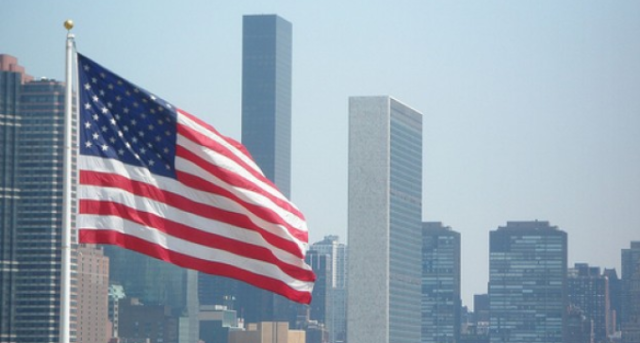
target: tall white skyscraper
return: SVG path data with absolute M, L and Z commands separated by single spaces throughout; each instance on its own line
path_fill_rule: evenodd
M 419 343 L 421 338 L 421 319 L 420 312 L 421 278 L 422 146 L 422 114 L 390 97 L 352 97 L 349 101 L 349 197 L 348 242 L 349 246 L 347 298 L 347 342 L 352 343 Z

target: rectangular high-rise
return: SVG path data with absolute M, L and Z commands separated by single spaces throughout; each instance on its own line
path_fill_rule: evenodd
M 594 342 L 608 342 L 608 336 L 614 332 L 610 327 L 611 323 L 610 312 L 609 281 L 607 277 L 600 273 L 600 268 L 590 266 L 585 263 L 576 263 L 573 268 L 568 268 L 567 289 L 569 305 L 580 309 L 587 320 L 591 321 L 593 329 Z
M 626 249 L 622 249 L 621 256 L 622 278 L 622 291 L 621 300 L 622 308 L 621 321 L 622 343 L 640 343 L 640 241 L 635 241 L 630 243 L 630 248 Z
M 328 284 L 328 293 L 329 301 L 324 324 L 329 332 L 329 343 L 344 342 L 346 338 L 346 272 L 347 248 L 345 244 L 339 242 L 339 236 L 329 235 L 331 236 L 325 236 L 323 240 L 312 244 L 311 250 L 325 254 L 329 257 L 331 274 Z
M 17 173 L 14 177 L 20 190 L 20 197 L 18 202 L 16 223 L 17 227 L 17 251 L 19 269 L 16 281 L 16 292 L 15 331 L 18 343 L 30 343 L 57 342 L 59 338 L 61 258 L 64 133 L 64 102 L 65 84 L 54 80 L 42 79 L 23 84 L 20 100 L 20 125 L 17 138 L 19 155 Z M 71 327 L 70 338 L 75 339 L 75 257 L 75 249 L 72 249 Z
M 458 343 L 460 339 L 461 307 L 461 243 L 460 234 L 449 227 L 444 226 L 439 222 L 423 222 L 422 231 L 422 343 Z
M 243 17 L 242 68 L 242 142 L 250 153 L 267 178 L 274 182 L 278 188 L 286 197 L 290 198 L 291 149 L 292 39 L 292 24 L 277 15 L 247 15 Z
M 348 204 L 348 240 L 349 246 L 347 298 L 347 342 L 352 343 L 418 343 L 421 338 L 420 298 L 421 294 L 421 276 L 422 154 L 422 114 L 387 95 L 370 97 L 353 97 L 349 99 L 349 175 Z
M 18 265 L 16 247 L 17 229 L 16 225 L 19 190 L 16 179 L 18 163 L 17 137 L 18 135 L 20 98 L 23 82 L 31 80 L 15 57 L 0 53 L 0 342 L 12 343 L 16 341 L 14 321 L 15 313 L 15 293 Z
M 272 181 L 285 196 L 290 198 L 291 150 L 291 124 L 292 26 L 290 22 L 276 15 L 244 15 L 243 20 L 242 53 L 242 142 L 268 179 Z M 236 299 L 236 308 L 247 324 L 263 321 L 286 321 L 295 324 L 298 307 L 292 302 L 282 297 L 246 284 L 235 281 L 224 281 L 212 283 L 223 284 L 226 291 Z M 218 277 L 201 275 L 201 284 L 213 284 L 206 279 L 221 279 Z
M 521 343 L 562 343 L 565 325 L 565 311 L 568 305 L 566 291 L 567 253 L 567 234 L 545 221 L 527 221 L 523 222 L 507 222 L 507 225 L 490 232 L 490 267 L 489 284 L 490 318 L 490 343 L 504 342 Z

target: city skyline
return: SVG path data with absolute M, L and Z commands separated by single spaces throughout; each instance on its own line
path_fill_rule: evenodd
M 308 218 L 312 242 L 332 233 L 346 238 L 346 164 L 347 96 L 390 93 L 424 111 L 424 220 L 444 222 L 462 235 L 463 304 L 471 305 L 471 295 L 486 292 L 489 230 L 509 220 L 549 220 L 569 234 L 569 264 L 584 262 L 620 271 L 619 250 L 639 239 L 640 165 L 637 148 L 640 143 L 640 103 L 636 95 L 640 85 L 640 49 L 634 40 L 640 34 L 639 3 L 623 0 L 612 5 L 594 2 L 474 3 L 445 4 L 432 2 L 395 4 L 376 2 L 363 6 L 353 3 L 297 4 L 289 1 L 219 5 L 196 2 L 189 7 L 167 4 L 154 7 L 153 16 L 148 16 L 150 2 L 128 3 L 127 14 L 115 10 L 122 3 L 97 4 L 89 8 L 56 3 L 33 6 L 11 0 L 3 4 L 2 32 L 11 32 L 0 37 L 1 52 L 16 56 L 31 75 L 62 79 L 64 30 L 61 24 L 67 18 L 75 19 L 78 50 L 97 56 L 115 70 L 150 86 L 169 100 L 186 105 L 186 110 L 201 114 L 221 132 L 240 140 L 241 28 L 242 14 L 277 13 L 295 25 L 293 79 L 292 198 Z M 138 23 L 128 20 L 133 15 L 146 18 Z M 187 17 L 177 28 L 171 23 Z M 606 234 L 607 240 L 593 239 Z

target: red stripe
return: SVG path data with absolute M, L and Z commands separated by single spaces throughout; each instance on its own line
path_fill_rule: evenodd
M 220 134 L 214 127 L 194 116 L 182 110 L 177 110 L 178 115 L 183 115 L 191 120 L 195 122 L 199 125 L 210 131 L 225 141 L 230 145 L 235 147 L 238 151 L 248 158 L 253 161 L 254 160 L 246 149 L 246 147 L 233 139 Z M 184 131 L 190 131 L 196 134 L 195 130 L 191 130 L 187 128 L 183 128 L 183 125 L 178 123 L 178 134 L 189 133 Z M 262 178 L 269 184 L 273 185 L 270 180 L 266 179 L 262 174 L 257 174 Z M 213 144 L 200 144 L 209 147 L 219 144 L 213 141 Z M 255 172 L 255 168 L 248 166 L 244 168 L 250 171 Z M 205 136 L 199 135 L 200 137 L 204 137 L 207 141 L 211 140 Z M 230 152 L 231 155 L 236 155 L 234 154 Z M 190 140 L 197 141 L 192 139 Z
M 240 205 L 253 214 L 262 219 L 269 222 L 280 225 L 286 228 L 289 233 L 298 239 L 308 243 L 308 232 L 304 230 L 300 230 L 294 227 L 281 217 L 278 213 L 271 209 L 271 208 L 250 203 L 245 201 L 231 191 L 224 188 L 199 177 L 188 173 L 177 170 L 176 172 L 177 180 L 189 187 L 207 192 L 221 195 L 232 200 Z M 196 156 L 192 156 L 202 161 L 201 162 L 207 164 Z M 206 165 L 201 167 L 206 168 Z M 195 160 L 194 162 L 198 164 Z
M 80 173 L 80 184 L 114 188 L 121 189 L 130 193 L 157 201 L 179 209 L 183 211 L 195 214 L 213 220 L 254 231 L 261 235 L 265 240 L 274 246 L 291 253 L 300 258 L 304 258 L 304 252 L 300 250 L 297 244 L 265 230 L 251 221 L 246 215 L 234 212 L 227 211 L 216 207 L 196 202 L 184 196 L 160 189 L 152 185 L 137 181 L 131 180 L 120 175 L 114 174 L 81 170 Z
M 169 235 L 204 246 L 225 251 L 251 259 L 263 261 L 271 264 L 277 267 L 285 273 L 293 278 L 304 281 L 313 281 L 314 277 L 313 273 L 307 270 L 302 269 L 279 260 L 268 248 L 243 242 L 223 236 L 202 231 L 180 223 L 166 219 L 156 215 L 129 207 L 119 203 L 103 201 L 89 200 L 80 200 L 79 207 L 80 214 L 109 215 L 117 216 L 144 226 L 152 227 Z
M 268 198 L 280 207 L 304 220 L 304 215 L 287 200 L 279 198 L 268 192 L 254 182 L 250 181 L 236 173 L 220 167 L 213 161 L 201 157 L 184 147 L 177 144 L 176 149 L 176 155 L 184 158 L 192 162 L 229 184 L 235 186 L 253 191 L 262 195 Z M 223 150 L 223 148 L 219 145 L 207 147 L 229 158 L 239 164 L 239 159 L 234 155 L 229 156 L 229 152 Z M 199 145 L 203 142 L 197 141 L 193 141 Z M 261 181 L 265 178 L 258 178 Z M 247 167 L 241 166 L 245 169 Z
M 80 241 L 84 243 L 95 244 L 111 244 L 139 252 L 152 257 L 184 267 L 211 274 L 219 275 L 236 279 L 281 295 L 291 300 L 307 304 L 311 303 L 311 294 L 308 292 L 297 291 L 293 289 L 285 283 L 279 280 L 252 273 L 246 270 L 229 265 L 200 259 L 173 251 L 133 236 L 126 235 L 116 231 L 106 230 L 84 230 L 80 227 L 79 234 Z

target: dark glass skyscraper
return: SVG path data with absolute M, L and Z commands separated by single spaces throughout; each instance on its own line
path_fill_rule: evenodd
M 614 332 L 610 327 L 611 320 L 610 313 L 609 286 L 608 278 L 600 273 L 600 268 L 590 266 L 585 263 L 576 263 L 573 268 L 568 268 L 567 289 L 568 299 L 571 306 L 574 306 L 580 309 L 585 317 L 592 323 L 593 328 L 594 342 L 599 343 L 608 342 L 608 336 Z
M 19 190 L 16 179 L 18 163 L 17 138 L 19 125 L 19 118 L 20 96 L 23 82 L 31 78 L 24 73 L 24 68 L 18 65 L 17 59 L 11 56 L 1 54 L 0 59 L 0 342 L 12 343 L 16 340 L 14 323 L 15 313 L 15 293 L 18 268 L 16 238 L 17 234 L 16 230 L 17 210 L 19 195 Z
M 438 222 L 423 222 L 422 229 L 422 336 L 422 343 L 458 343 L 460 339 L 461 307 L 461 244 L 460 233 L 454 231 Z
M 349 169 L 348 230 L 349 256 L 348 260 L 347 339 L 348 343 L 420 343 L 421 331 L 420 307 L 422 219 L 422 114 L 390 97 L 350 97 L 349 102 Z
M 44 79 L 23 84 L 20 100 L 20 125 L 18 139 L 18 166 L 16 180 L 21 193 L 17 210 L 17 251 L 19 270 L 16 285 L 16 294 L 15 331 L 18 342 L 58 342 L 59 338 L 61 257 L 64 132 L 64 84 L 53 80 Z M 75 289 L 73 278 L 75 274 L 74 249 L 72 249 L 71 330 L 71 339 L 75 337 Z
M 249 151 L 268 179 L 272 180 L 285 196 L 290 197 L 291 133 L 292 24 L 277 15 L 246 15 L 243 19 L 242 96 L 242 142 Z
M 630 249 L 622 249 L 621 257 L 622 277 L 622 314 L 621 319 L 622 343 L 640 343 L 640 241 L 635 241 L 630 244 Z
M 529 221 L 527 222 L 508 222 L 506 226 L 490 232 L 490 266 L 489 289 L 490 311 L 490 343 L 504 342 L 521 343 L 562 343 L 564 338 L 565 318 L 565 311 L 567 307 L 566 282 L 567 262 L 567 234 L 545 221 Z
M 291 133 L 292 24 L 277 15 L 248 15 L 243 17 L 242 100 L 242 142 L 250 153 L 267 178 L 271 180 L 285 196 L 290 197 Z M 282 297 L 246 284 L 235 281 L 223 280 L 216 282 L 219 277 L 201 275 L 200 284 L 221 284 L 228 293 L 234 293 L 235 306 L 240 316 L 244 318 L 246 323 L 253 323 L 261 321 L 288 321 L 291 325 L 295 324 L 298 307 L 292 302 Z

